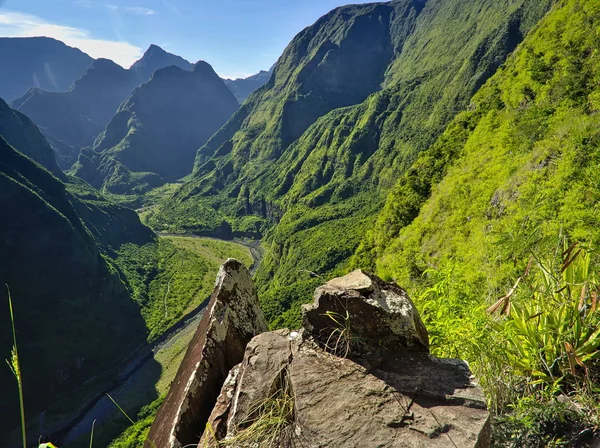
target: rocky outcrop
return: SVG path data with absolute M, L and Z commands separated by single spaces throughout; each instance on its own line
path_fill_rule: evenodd
M 385 447 L 487 447 L 490 442 L 489 416 L 481 389 L 473 382 L 468 366 L 463 361 L 438 359 L 428 354 L 427 333 L 413 304 L 402 288 L 360 271 L 331 281 L 316 291 L 314 303 L 303 308 L 304 329 L 299 332 L 283 330 L 258 335 L 248 344 L 243 361 L 231 370 L 211 415 L 199 447 L 219 446 L 217 441 L 225 441 L 226 446 Z
M 331 344 L 332 333 L 340 324 L 336 321 L 343 320 L 351 324 L 347 331 L 360 335 L 361 341 L 373 347 L 394 351 L 408 351 L 428 352 L 429 343 L 427 331 L 415 307 L 405 291 L 396 285 L 385 282 L 375 276 L 357 270 L 345 276 L 334 279 L 316 290 L 313 304 L 303 306 L 303 325 L 313 336 L 322 341 L 328 339 Z
M 299 331 L 282 330 L 260 333 L 267 326 L 259 309 L 250 277 L 238 262 L 230 260 L 222 267 L 211 302 L 172 389 L 148 437 L 158 447 L 178 447 L 192 443 L 200 448 L 225 446 L 240 447 L 441 447 L 482 448 L 490 445 L 490 421 L 482 391 L 474 382 L 467 364 L 461 360 L 439 359 L 429 354 L 427 332 L 414 305 L 405 291 L 399 287 L 359 270 L 331 281 L 316 290 L 313 304 L 302 307 L 304 328 Z
M 242 360 L 246 346 L 253 337 L 267 330 L 267 324 L 259 305 L 255 287 L 246 268 L 238 260 L 228 259 L 220 269 L 211 299 L 164 403 L 159 411 L 149 434 L 145 447 L 175 448 L 197 443 L 219 394 L 221 388 L 230 370 Z

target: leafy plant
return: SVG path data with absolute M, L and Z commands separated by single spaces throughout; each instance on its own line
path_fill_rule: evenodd
M 530 379 L 530 384 L 556 388 L 568 379 L 570 383 L 576 379 L 589 376 L 588 364 L 600 359 L 600 316 L 597 311 L 598 293 L 598 285 L 594 274 L 590 268 L 590 251 L 578 243 L 564 248 L 558 265 L 542 260 L 536 261 L 531 272 L 515 285 L 511 293 L 502 299 L 506 304 L 502 306 L 508 316 L 501 329 L 505 334 L 509 343 L 507 350 L 510 362 L 519 373 Z

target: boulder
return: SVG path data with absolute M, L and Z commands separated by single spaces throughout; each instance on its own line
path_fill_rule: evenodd
M 193 339 L 188 348 L 181 365 L 165 400 L 160 409 L 150 431 L 145 447 L 176 448 L 197 444 L 219 395 L 221 389 L 231 369 L 242 361 L 246 346 L 253 337 L 268 330 L 267 323 L 259 304 L 255 288 L 247 269 L 237 260 L 229 259 L 220 268 L 212 296 Z
M 371 350 L 429 352 L 429 343 L 427 331 L 414 305 L 405 291 L 395 284 L 385 282 L 376 276 L 357 270 L 347 275 L 330 281 L 316 290 L 313 304 L 303 306 L 303 327 L 318 340 L 330 347 L 334 344 L 339 347 L 340 332 L 345 332 L 341 339 L 359 343 L 366 349 Z
M 331 281 L 316 291 L 314 304 L 304 308 L 304 328 L 298 332 L 283 330 L 261 334 L 252 339 L 248 345 L 242 362 L 232 370 L 208 420 L 211 431 L 205 431 L 198 447 L 218 446 L 217 441 L 226 440 L 226 446 L 247 447 L 261 446 L 284 447 L 441 447 L 489 447 L 491 437 L 489 416 L 482 391 L 474 382 L 467 364 L 462 361 L 435 358 L 428 353 L 428 337 L 418 313 L 406 293 L 396 285 L 387 283 L 372 275 L 357 271 Z M 355 346 L 341 356 L 331 350 L 331 328 L 349 328 L 351 336 L 366 341 L 358 346 L 360 353 L 354 352 Z

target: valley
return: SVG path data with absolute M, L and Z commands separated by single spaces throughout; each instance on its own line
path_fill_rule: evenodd
M 94 420 L 101 430 L 97 430 L 97 442 L 107 445 L 130 424 L 105 394 L 109 393 L 126 412 L 135 417 L 143 407 L 157 406 L 167 390 L 176 373 L 186 348 L 197 326 L 210 295 L 218 267 L 229 257 L 234 257 L 246 263 L 249 268 L 256 269 L 261 260 L 253 257 L 258 245 L 251 242 L 238 243 L 190 236 L 161 236 L 158 245 L 166 247 L 159 259 L 159 275 L 152 281 L 149 297 L 155 308 L 154 312 L 147 314 L 149 326 L 155 314 L 161 314 L 169 323 L 157 323 L 162 332 L 151 332 L 148 341 L 137 347 L 122 360 L 105 372 L 98 372 L 86 381 L 81 388 L 73 390 L 68 400 L 56 403 L 28 423 L 42 434 L 54 434 L 70 446 L 86 446 L 89 441 L 87 437 Z M 136 432 L 150 429 L 146 422 L 146 426 L 135 427 Z
M 377 415 L 386 441 L 412 429 L 442 445 L 452 431 L 433 417 L 431 428 L 421 430 L 408 408 L 446 405 L 455 390 L 420 401 L 414 393 L 388 383 L 388 373 L 403 378 L 400 359 L 418 352 L 429 368 L 477 379 L 466 388 L 481 395 L 459 412 L 477 408 L 482 430 L 464 437 L 478 447 L 591 447 L 600 440 L 600 277 L 600 181 L 600 3 L 595 0 L 393 0 L 389 2 L 338 4 L 288 37 L 277 58 L 254 75 L 223 76 L 223 58 L 189 60 L 151 43 L 126 67 L 43 37 L 0 38 L 0 62 L 15 60 L 0 79 L 0 282 L 9 288 L 0 292 L 0 327 L 13 324 L 17 330 L 0 332 L 0 351 L 11 359 L 0 367 L 0 387 L 11 392 L 0 403 L 0 446 L 23 448 L 22 438 L 76 448 L 89 446 L 92 427 L 94 447 L 150 448 L 149 433 L 173 448 L 209 441 L 207 448 L 261 446 L 265 434 L 236 446 L 275 404 L 289 408 L 272 448 L 286 448 L 306 429 L 296 416 L 311 415 L 311 387 L 295 396 L 288 381 L 304 384 L 302 370 L 316 359 L 335 362 L 411 399 L 402 416 Z M 414 333 L 380 346 L 378 328 L 394 324 L 400 313 Z M 271 351 L 290 355 L 253 370 L 240 362 L 248 358 L 259 363 Z M 338 382 L 321 376 L 333 402 Z M 249 404 L 247 397 L 268 393 L 267 403 Z M 252 411 L 244 419 L 227 401 Z M 379 310 L 350 305 L 358 297 Z M 356 329 L 375 340 L 353 337 Z M 323 440 L 352 440 L 329 434 Z

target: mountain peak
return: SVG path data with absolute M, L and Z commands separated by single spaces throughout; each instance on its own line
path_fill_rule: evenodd
M 173 65 L 181 68 L 185 70 L 190 70 L 193 64 L 179 56 L 169 53 L 160 47 L 152 43 L 141 58 L 132 65 L 130 69 L 136 73 L 140 79 L 140 82 L 144 82 L 148 80 L 157 69 Z
M 154 44 L 151 44 L 148 48 L 145 53 L 145 55 L 149 54 L 158 53 L 163 53 L 163 54 L 167 53 L 166 51 L 159 46 Z
M 192 70 L 193 72 L 206 77 L 219 78 L 211 65 L 205 61 L 201 60 L 193 64 Z

